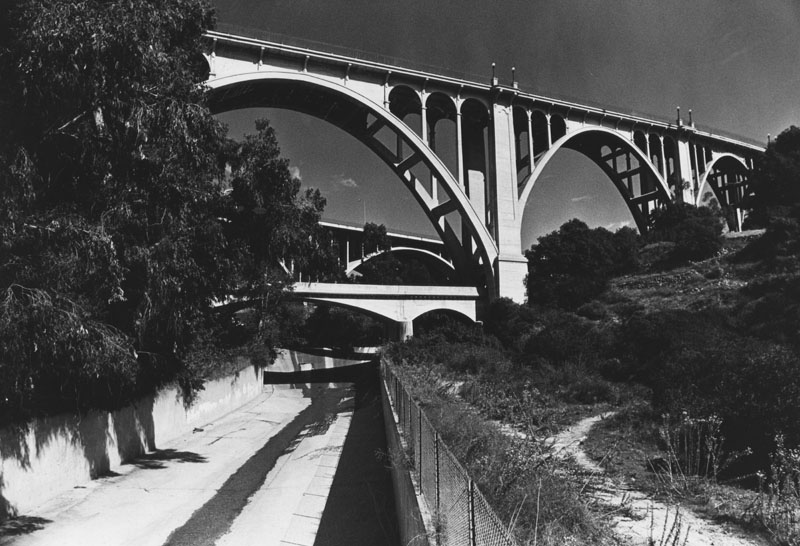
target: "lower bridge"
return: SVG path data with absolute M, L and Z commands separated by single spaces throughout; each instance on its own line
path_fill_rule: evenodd
M 295 297 L 304 301 L 325 303 L 359 310 L 397 323 L 398 337 L 404 339 L 413 335 L 413 320 L 428 312 L 442 310 L 458 313 L 475 322 L 477 314 L 477 302 L 480 296 L 477 288 L 462 286 L 416 286 L 318 283 L 309 282 L 295 284 L 292 292 Z

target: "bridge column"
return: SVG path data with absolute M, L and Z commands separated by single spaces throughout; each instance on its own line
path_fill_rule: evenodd
M 551 120 L 551 116 L 548 112 L 548 114 L 546 114 L 547 128 L 547 149 L 551 148 L 553 143 L 552 134 Z
M 527 261 L 521 253 L 521 236 L 517 220 L 518 210 L 516 157 L 513 112 L 510 106 L 495 102 L 492 107 L 492 132 L 491 141 L 492 174 L 496 222 L 496 231 L 495 236 L 499 251 L 495 269 L 497 282 L 496 295 L 500 297 L 507 297 L 519 303 L 523 303 L 525 298 L 524 278 L 527 273 Z
M 405 341 L 413 336 L 413 321 L 409 320 L 396 323 L 398 327 L 398 341 Z
M 534 162 L 534 154 L 533 135 L 532 118 L 532 114 L 530 110 L 526 108 L 527 121 L 528 141 L 529 169 L 531 176 L 533 172 L 535 167 Z
M 698 147 L 696 143 L 690 144 L 692 151 L 693 155 L 694 171 L 694 187 L 696 188 L 696 192 L 699 196 L 700 187 L 701 173 L 701 166 L 698 159 Z
M 462 127 L 462 115 L 460 111 L 460 106 L 457 106 L 456 111 L 456 130 L 457 152 L 457 177 L 459 184 L 463 189 L 464 186 L 464 157 Z
M 691 155 L 691 147 L 687 137 L 683 135 L 677 139 L 677 162 L 678 160 L 677 173 L 680 178 L 680 183 L 676 191 L 676 198 L 686 203 L 694 204 L 696 200 L 696 182 L 693 178 L 691 166 L 692 162 Z M 683 188 L 683 182 L 689 183 L 687 188 Z

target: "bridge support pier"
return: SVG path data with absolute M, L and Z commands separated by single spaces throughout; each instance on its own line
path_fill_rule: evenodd
M 498 258 L 496 270 L 496 278 L 498 279 L 497 296 L 509 298 L 518 303 L 524 303 L 526 298 L 525 278 L 528 273 L 528 265 L 527 260 L 524 256 L 518 255 L 502 255 Z
M 385 334 L 387 339 L 395 341 L 405 341 L 413 336 L 413 321 L 396 321 L 392 320 L 392 321 L 385 323 Z
M 524 279 L 527 274 L 527 260 L 521 253 L 521 235 L 517 217 L 522 213 L 518 210 L 517 169 L 517 162 L 513 116 L 513 111 L 509 103 L 505 104 L 496 101 L 493 106 L 492 125 L 492 174 L 495 195 L 493 199 L 496 218 L 495 225 L 497 242 L 499 253 L 495 266 L 496 292 L 497 297 L 507 297 L 518 303 L 524 303 L 525 299 Z
M 404 341 L 409 338 L 413 336 L 413 321 L 409 320 L 408 321 L 398 322 L 398 333 L 400 341 Z

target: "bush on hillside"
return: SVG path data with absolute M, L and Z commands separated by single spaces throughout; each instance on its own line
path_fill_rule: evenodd
M 748 185 L 750 193 L 744 203 L 750 210 L 745 224 L 747 228 L 768 227 L 776 218 L 800 218 L 800 128 L 792 125 L 770 143 L 762 156 L 757 157 L 756 164 Z
M 698 261 L 708 258 L 716 254 L 722 248 L 722 240 L 721 236 L 723 224 L 719 211 L 709 207 L 695 207 L 685 203 L 681 203 L 657 210 L 653 213 L 651 219 L 652 225 L 647 236 L 649 242 L 667 241 L 676 244 L 669 255 L 669 260 L 673 262 L 684 262 L 688 260 Z
M 576 360 L 593 353 L 596 348 L 593 344 L 591 338 L 592 322 L 571 313 L 564 313 L 559 315 L 552 317 L 544 327 L 530 336 L 524 348 L 524 355 L 529 356 L 537 356 L 543 358 L 552 363 L 557 364 L 570 360 Z
M 587 225 L 579 220 L 573 219 L 561 226 L 559 230 L 539 238 L 538 243 L 525 253 L 528 260 L 528 273 L 526 284 L 529 303 L 537 303 L 573 309 L 604 292 L 612 276 L 632 271 L 638 266 L 638 251 L 639 237 L 631 228 L 624 228 L 613 234 L 602 228 L 589 229 Z
M 542 313 L 538 313 L 530 306 L 519 305 L 508 298 L 497 298 L 490 303 L 484 315 L 484 328 L 487 334 L 495 336 L 506 349 L 517 351 L 522 350 L 526 338 L 541 322 Z
M 730 259 L 735 263 L 762 262 L 771 269 L 779 269 L 786 264 L 793 266 L 797 264 L 797 259 L 800 255 L 800 223 L 796 220 L 789 218 L 777 218 L 771 221 L 763 234 L 749 243 Z

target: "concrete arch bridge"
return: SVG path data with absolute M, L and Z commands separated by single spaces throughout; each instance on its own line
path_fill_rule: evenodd
M 461 285 L 477 287 L 482 299 L 504 296 L 522 303 L 527 266 L 521 245 L 522 214 L 532 190 L 548 162 L 562 147 L 585 154 L 607 174 L 625 201 L 641 231 L 646 231 L 652 210 L 678 202 L 701 204 L 714 199 L 729 212 L 729 229 L 739 230 L 744 213 L 737 206 L 745 194 L 748 174 L 763 146 L 697 128 L 691 119 L 660 120 L 524 92 L 514 80 L 502 83 L 494 76 L 484 83 L 393 64 L 221 32 L 210 32 L 206 35 L 212 110 L 219 112 L 258 106 L 290 109 L 315 116 L 350 133 L 383 160 L 413 195 L 440 237 Z
M 413 320 L 432 311 L 446 311 L 460 315 L 472 321 L 477 320 L 477 309 L 480 296 L 476 287 L 446 286 L 403 286 L 359 284 L 301 283 L 294 284 L 291 294 L 294 298 L 308 302 L 329 304 L 358 310 L 387 321 L 395 325 L 394 337 L 404 339 L 413 335 Z

